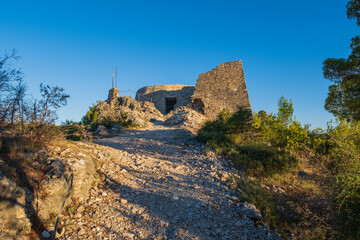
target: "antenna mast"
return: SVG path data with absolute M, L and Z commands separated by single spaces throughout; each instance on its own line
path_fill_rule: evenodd
M 117 67 L 116 65 L 115 74 L 115 88 L 117 88 Z
M 114 80 L 113 71 L 113 67 L 112 69 L 112 88 L 114 88 Z

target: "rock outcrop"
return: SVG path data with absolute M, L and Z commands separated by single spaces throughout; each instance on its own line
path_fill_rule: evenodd
M 192 102 L 190 105 L 192 109 L 202 113 L 211 120 L 215 120 L 220 112 L 225 108 L 229 110 L 232 113 L 236 112 L 240 106 L 241 107 L 250 108 L 250 104 L 244 76 L 242 61 L 227 62 L 218 66 L 214 69 L 206 73 L 200 74 L 195 87 L 195 91 L 192 97 Z
M 21 188 L 13 181 L 7 178 L 0 172 L 0 190 L 1 188 L 0 197 L 0 239 L 23 239 L 21 233 L 25 228 L 31 226 L 30 222 L 26 214 L 25 189 Z
M 155 108 L 154 104 L 146 101 L 142 102 L 138 101 L 127 96 L 125 97 L 119 97 L 119 89 L 114 88 L 109 91 L 109 95 L 107 100 L 96 105 L 96 111 L 99 112 L 98 117 L 98 123 L 105 119 L 117 122 L 126 122 L 131 121 L 134 125 L 144 126 L 148 121 L 153 119 L 158 120 L 163 120 L 164 117 L 160 111 Z
M 89 190 L 91 188 L 94 181 L 95 167 L 93 160 L 80 152 L 80 156 L 49 158 L 46 174 L 46 178 L 40 183 L 41 189 L 39 192 L 39 197 L 33 200 L 33 204 L 38 213 L 38 216 L 44 219 L 49 218 L 51 214 L 58 214 L 58 213 L 63 202 L 66 198 L 71 182 L 70 175 L 74 174 L 73 180 L 71 198 L 76 199 L 79 203 L 87 199 Z M 72 151 L 70 147 L 69 149 L 60 150 L 63 155 Z M 72 203 L 69 199 L 67 203 Z

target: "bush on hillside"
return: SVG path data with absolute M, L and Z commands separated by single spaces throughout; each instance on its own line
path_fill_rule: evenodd
M 89 109 L 86 113 L 81 120 L 81 123 L 88 126 L 97 126 L 98 124 L 98 117 L 99 113 L 100 112 L 96 111 L 96 105 L 102 101 L 98 101 L 97 103 L 89 107 Z
M 111 129 L 114 124 L 115 124 L 128 128 L 136 128 L 140 126 L 142 126 L 136 123 L 131 120 L 129 120 L 129 113 L 127 112 L 121 112 L 117 117 L 115 121 L 114 119 L 116 118 L 104 117 L 100 120 L 99 117 L 100 112 L 97 109 L 97 105 L 102 102 L 100 100 L 96 103 L 89 107 L 89 109 L 80 122 L 84 125 L 88 127 L 87 128 L 93 131 L 95 131 L 99 125 L 104 125 L 107 129 Z
M 208 144 L 215 149 L 217 153 L 226 155 L 232 160 L 237 168 L 242 169 L 245 167 L 248 174 L 254 175 L 262 177 L 266 176 L 270 176 L 276 173 L 282 173 L 287 172 L 299 165 L 299 160 L 285 149 L 291 149 L 300 145 L 300 142 L 304 142 L 307 137 L 307 132 L 299 123 L 291 120 L 293 110 L 291 103 L 282 97 L 279 101 L 279 113 L 275 116 L 269 115 L 263 111 L 258 114 L 255 114 L 253 119 L 250 109 L 241 108 L 233 115 L 229 118 L 229 112 L 225 109 L 220 113 L 216 121 L 209 122 L 199 131 L 198 136 L 199 140 Z M 274 141 L 284 141 L 283 145 Z
M 329 161 L 328 166 L 332 172 L 336 179 L 335 202 L 338 220 L 342 227 L 341 228 L 342 233 L 349 239 L 360 239 L 360 122 L 352 122 L 340 121 L 338 125 L 329 129 L 330 142 L 332 146 L 329 151 Z
M 84 126 L 81 122 L 79 123 L 73 121 L 67 120 L 61 124 L 60 128 L 67 140 L 78 141 L 82 140 L 85 141 L 89 141 L 93 139 L 93 136 L 91 132 L 89 132 L 85 125 Z
M 234 164 L 240 170 L 242 166 L 246 166 L 246 172 L 251 175 L 260 177 L 264 177 L 271 176 L 277 173 L 285 173 L 299 166 L 299 159 L 287 151 L 277 149 L 271 146 L 266 145 L 262 144 L 244 144 L 237 147 L 228 151 L 226 155 L 231 158 Z
M 311 141 L 308 135 L 310 131 L 306 125 L 306 127 L 302 127 L 300 122 L 293 119 L 293 106 L 291 100 L 289 101 L 282 96 L 279 100 L 278 105 L 278 112 L 276 115 L 268 114 L 264 111 L 254 114 L 254 128 L 260 133 L 260 137 L 262 141 L 271 143 L 272 146 L 281 148 L 282 149 L 297 150 L 302 149 L 304 145 L 308 145 Z

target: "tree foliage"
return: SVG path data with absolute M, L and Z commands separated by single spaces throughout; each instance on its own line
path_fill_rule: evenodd
M 360 239 L 360 157 L 360 122 L 354 121 L 350 123 L 345 121 L 340 121 L 335 127 L 329 126 L 328 132 L 330 137 L 329 140 L 332 147 L 330 148 L 329 153 L 330 160 L 327 165 L 336 180 L 336 188 L 334 194 L 334 200 L 336 207 L 336 214 L 337 220 L 341 227 L 341 231 L 345 239 Z
M 254 114 L 254 128 L 259 132 L 259 136 L 264 142 L 268 142 L 277 147 L 289 149 L 300 149 L 303 145 L 308 143 L 310 140 L 308 136 L 308 126 L 302 127 L 300 122 L 293 120 L 293 114 L 294 110 L 292 101 L 287 99 L 283 95 L 278 101 L 278 110 L 277 114 L 267 114 L 264 110 Z
M 27 94 L 27 87 L 23 80 L 23 75 L 21 69 L 17 69 L 13 67 L 13 62 L 19 59 L 14 50 L 10 53 L 5 53 L 0 59 L 0 142 L 5 142 L 18 148 L 34 149 L 42 145 L 49 140 L 59 135 L 60 133 L 54 123 L 57 117 L 56 112 L 59 108 L 66 105 L 69 95 L 64 92 L 64 89 L 56 86 L 52 87 L 48 85 L 40 84 L 41 99 L 34 99 Z M 11 129 L 11 134 L 1 135 L 2 129 Z
M 21 70 L 13 67 L 13 62 L 18 60 L 19 58 L 14 50 L 10 53 L 5 53 L 3 57 L 0 57 L 0 124 L 13 124 L 20 123 L 24 124 L 43 125 L 55 123 L 56 115 L 56 110 L 63 106 L 67 105 L 67 100 L 70 96 L 65 93 L 63 88 L 57 86 L 53 87 L 42 84 L 40 86 L 40 91 L 42 98 L 37 100 L 26 96 L 27 87 L 23 80 L 23 74 Z
M 97 125 L 98 123 L 98 117 L 99 113 L 100 112 L 96 111 L 96 106 L 101 102 L 99 101 L 96 103 L 89 107 L 89 109 L 83 118 L 82 117 L 81 123 L 85 125 Z
M 55 87 L 51 87 L 48 85 L 40 84 L 40 91 L 42 98 L 39 102 L 38 105 L 38 111 L 34 113 L 39 115 L 41 117 L 36 117 L 36 119 L 39 119 L 39 123 L 40 125 L 53 123 L 54 122 L 56 118 L 56 113 L 55 115 L 56 110 L 60 108 L 62 106 L 66 106 L 67 104 L 67 100 L 70 96 L 68 94 L 64 93 L 64 89 L 60 87 L 56 86 Z
M 18 60 L 19 58 L 14 50 L 10 53 L 5 53 L 3 57 L 0 57 L 0 123 L 9 122 L 13 123 L 18 121 L 22 121 L 24 107 L 23 105 L 23 101 L 27 87 L 23 81 L 23 75 L 20 69 L 13 68 L 13 62 Z
M 325 109 L 333 114 L 337 117 L 349 121 L 360 120 L 360 37 L 358 35 L 351 40 L 351 53 L 347 59 L 343 58 L 327 58 L 323 63 L 323 73 L 325 78 L 334 82 L 329 88 L 328 96 L 325 102 Z M 360 25 L 360 0 L 353 0 L 348 2 L 347 7 L 347 14 L 348 18 L 355 18 L 359 27 Z

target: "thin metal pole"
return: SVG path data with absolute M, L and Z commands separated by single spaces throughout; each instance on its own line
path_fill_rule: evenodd
M 116 65 L 116 69 L 115 73 L 116 71 L 115 78 L 115 88 L 117 88 L 117 67 Z
M 112 69 L 112 88 L 114 88 L 114 82 L 113 71 L 113 67 Z

